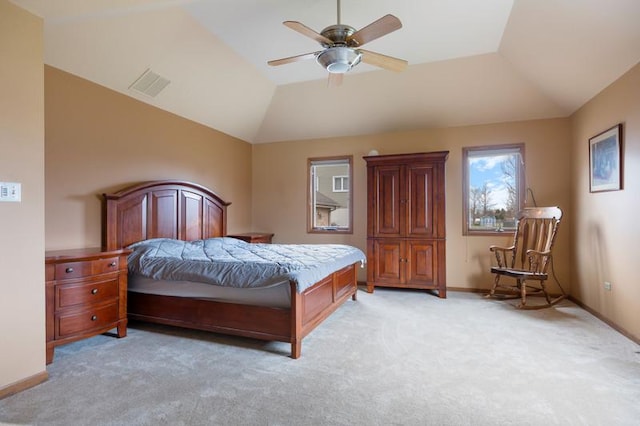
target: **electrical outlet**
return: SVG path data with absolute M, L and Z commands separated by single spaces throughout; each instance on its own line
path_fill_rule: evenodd
M 603 284 L 605 290 L 610 291 L 611 291 L 611 283 L 606 281 Z

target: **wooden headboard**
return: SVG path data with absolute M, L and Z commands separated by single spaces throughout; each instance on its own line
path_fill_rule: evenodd
M 226 235 L 226 207 L 231 204 L 224 201 L 211 190 L 195 183 L 173 180 L 147 182 L 133 186 L 112 194 L 103 194 L 105 199 L 105 215 L 104 242 L 107 250 L 119 249 L 139 241 L 154 238 L 171 238 L 183 240 L 195 240 Z

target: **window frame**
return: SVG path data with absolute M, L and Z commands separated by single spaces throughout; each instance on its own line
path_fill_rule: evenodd
M 333 192 L 349 192 L 350 190 L 350 185 L 348 185 L 349 180 L 349 176 L 347 175 L 334 175 L 332 177 L 333 189 L 332 187 Z M 340 185 L 340 189 L 337 189 L 336 180 L 339 179 L 341 183 Z M 345 184 L 344 186 L 345 178 L 347 182 L 347 189 L 344 189 Z
M 470 227 L 469 202 L 470 181 L 469 158 L 477 155 L 477 153 L 490 153 L 493 151 L 496 156 L 509 151 L 520 155 L 520 160 L 516 164 L 517 166 L 515 188 L 516 188 L 516 213 L 524 207 L 526 198 L 526 189 L 525 174 L 526 168 L 525 143 L 514 143 L 512 144 L 502 144 L 465 147 L 462 148 L 462 164 L 463 190 L 462 199 L 463 218 L 462 216 L 463 235 L 467 236 L 476 235 L 480 236 L 485 235 L 502 235 L 515 232 L 515 228 L 503 229 L 497 228 L 493 230 L 484 229 L 480 230 L 475 230 Z
M 344 155 L 342 156 L 317 157 L 307 158 L 307 233 L 318 234 L 353 234 L 353 157 L 352 155 Z M 344 191 L 336 191 L 341 194 L 348 193 L 348 226 L 343 228 L 333 227 L 318 227 L 314 225 L 315 221 L 313 216 L 316 211 L 314 207 L 315 197 L 315 189 L 318 184 L 318 176 L 313 175 L 312 170 L 313 166 L 324 163 L 328 165 L 333 164 L 343 164 L 348 166 L 348 174 L 338 176 L 343 176 L 347 178 L 349 182 L 348 189 Z M 334 188 L 334 174 L 331 177 L 331 187 Z

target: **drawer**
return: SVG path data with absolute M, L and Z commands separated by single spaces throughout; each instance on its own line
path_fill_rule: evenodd
M 55 279 L 60 280 L 83 277 L 111 272 L 117 272 L 119 268 L 119 257 L 111 257 L 108 258 L 93 260 L 60 263 L 55 266 Z
M 108 258 L 95 260 L 92 263 L 93 274 L 100 274 L 118 271 L 119 267 L 119 257 Z
M 92 310 L 88 310 L 60 315 L 57 319 L 56 335 L 55 338 L 62 338 L 84 332 L 88 332 L 94 329 L 99 329 L 107 326 L 112 323 L 116 323 L 118 319 L 118 304 L 114 303 L 110 305 L 100 307 Z
M 55 279 L 60 280 L 88 276 L 92 274 L 92 261 L 78 261 L 76 262 L 68 262 L 57 264 L 55 267 Z
M 58 284 L 56 287 L 56 310 L 71 307 L 75 305 L 91 305 L 117 298 L 119 294 L 118 277 L 117 275 L 113 278 L 88 283 L 66 284 Z

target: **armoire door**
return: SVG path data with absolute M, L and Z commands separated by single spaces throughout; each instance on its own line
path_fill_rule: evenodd
M 426 240 L 406 240 L 406 268 L 405 283 L 410 287 L 414 286 L 421 287 L 427 285 L 435 285 L 437 280 L 437 242 Z
M 405 256 L 404 258 L 405 245 L 404 241 L 393 239 L 376 239 L 369 241 L 372 245 L 373 254 L 375 261 L 369 266 L 373 268 L 373 280 L 378 283 L 383 283 L 396 284 L 404 282 L 405 278 Z
M 401 236 L 403 231 L 402 227 L 404 223 L 403 219 L 405 198 L 405 191 L 403 187 L 402 167 L 398 166 L 381 166 L 375 169 L 375 184 L 374 186 L 375 206 L 378 206 L 373 210 L 374 218 L 374 235 L 390 237 Z

